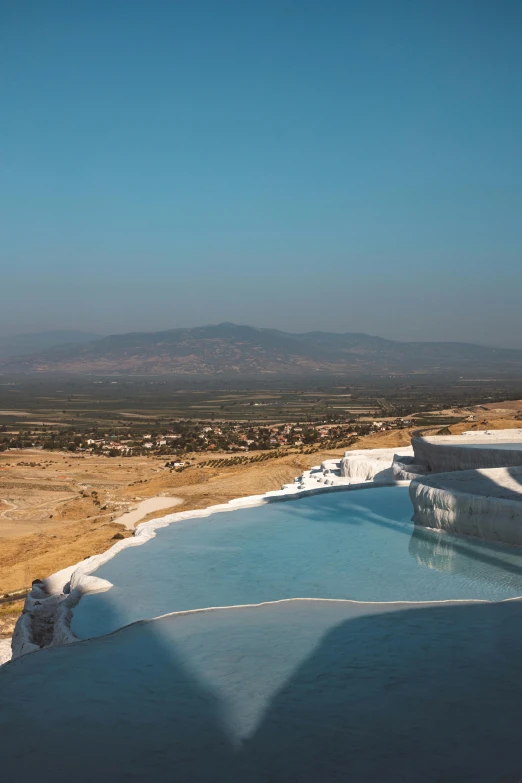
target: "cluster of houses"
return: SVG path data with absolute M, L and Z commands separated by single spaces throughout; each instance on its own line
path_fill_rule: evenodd
M 199 422 L 184 420 L 171 423 L 168 429 L 143 431 L 138 428 L 133 428 L 122 433 L 121 427 L 104 433 L 94 430 L 80 432 L 72 430 L 10 432 L 0 436 L 0 450 L 27 448 L 55 449 L 122 457 L 155 454 L 160 456 L 179 455 L 190 452 L 208 452 L 269 450 L 289 446 L 310 446 L 315 444 L 340 442 L 352 436 L 398 428 L 406 425 L 403 419 L 350 423 L 317 422 L 264 425 L 245 422 Z

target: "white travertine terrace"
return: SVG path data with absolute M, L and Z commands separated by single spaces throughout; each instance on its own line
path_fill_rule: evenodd
M 414 456 L 403 456 L 395 455 L 392 466 L 392 471 L 394 479 L 398 481 L 410 481 L 426 473 L 425 466 L 418 464 Z
M 297 481 L 302 489 L 320 484 L 333 485 L 367 482 L 411 481 L 410 493 L 415 511 L 414 522 L 424 526 L 511 544 L 522 545 L 522 430 L 469 431 L 461 435 L 412 438 L 412 448 L 363 450 L 348 451 L 340 462 L 329 461 L 304 473 Z
M 347 451 L 341 462 L 341 476 L 358 482 L 363 481 L 372 481 L 377 482 L 395 480 L 393 464 L 397 457 L 411 457 L 414 451 L 410 447 L 395 449 L 380 449 Z
M 412 445 L 414 453 L 414 462 L 421 467 L 423 473 L 438 473 L 452 471 L 488 468 L 495 468 L 515 466 L 522 466 L 522 435 L 506 434 L 502 431 L 492 431 L 488 434 L 484 433 L 473 437 L 456 435 L 458 436 L 412 437 Z
M 490 431 L 469 431 L 459 436 L 417 437 L 412 439 L 414 459 L 395 462 L 394 469 L 395 478 L 411 479 L 410 494 L 414 508 L 414 522 L 422 526 L 514 545 L 522 545 L 522 430 L 494 430 Z
M 410 495 L 414 509 L 414 523 L 427 527 L 464 535 L 468 535 L 512 545 L 522 546 L 522 467 L 505 467 L 498 468 L 450 472 L 421 477 L 410 483 Z
M 387 483 L 405 480 L 402 476 L 395 476 L 393 468 L 394 460 L 402 457 L 407 458 L 413 455 L 412 447 L 405 447 L 396 449 L 373 449 L 346 451 L 341 459 L 326 460 L 322 463 L 305 471 L 290 484 L 284 485 L 282 489 L 287 495 L 298 491 L 309 490 L 322 486 L 345 486 L 369 482 L 376 483 Z

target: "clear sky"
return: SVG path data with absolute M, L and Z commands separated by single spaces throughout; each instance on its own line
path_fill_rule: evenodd
M 1 264 L 0 331 L 77 327 L 102 333 L 190 326 L 226 320 L 289 330 L 364 331 L 394 339 L 449 339 L 522 347 L 522 1 L 516 0 L 207 0 L 0 0 L 1 214 Z

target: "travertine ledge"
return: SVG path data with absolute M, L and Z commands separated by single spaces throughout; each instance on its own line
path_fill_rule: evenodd
M 522 440 L 520 435 L 506 435 L 502 431 L 479 434 L 475 437 L 451 436 L 413 437 L 411 441 L 414 453 L 414 461 L 420 468 L 422 473 L 439 473 L 453 471 L 522 466 Z
M 522 466 L 501 468 L 460 471 L 420 477 L 410 483 L 410 495 L 414 508 L 414 523 L 427 527 L 464 535 L 475 536 L 490 541 L 522 546 Z

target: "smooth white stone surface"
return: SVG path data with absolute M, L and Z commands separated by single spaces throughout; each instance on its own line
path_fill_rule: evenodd
M 498 430 L 495 434 L 484 435 L 473 437 L 452 436 L 418 437 L 412 438 L 412 445 L 415 457 L 415 462 L 421 466 L 425 472 L 441 473 L 450 471 L 517 466 L 522 466 L 522 438 L 518 436 L 509 436 Z
M 410 495 L 414 508 L 414 522 L 423 526 L 465 535 L 471 535 L 491 541 L 522 546 L 522 467 L 509 467 L 436 474 L 415 479 L 410 485 Z
M 361 450 L 347 451 L 341 462 L 341 476 L 355 482 L 364 481 L 387 481 L 394 480 L 392 465 L 396 456 L 413 456 L 413 451 L 411 447 L 404 448 Z

